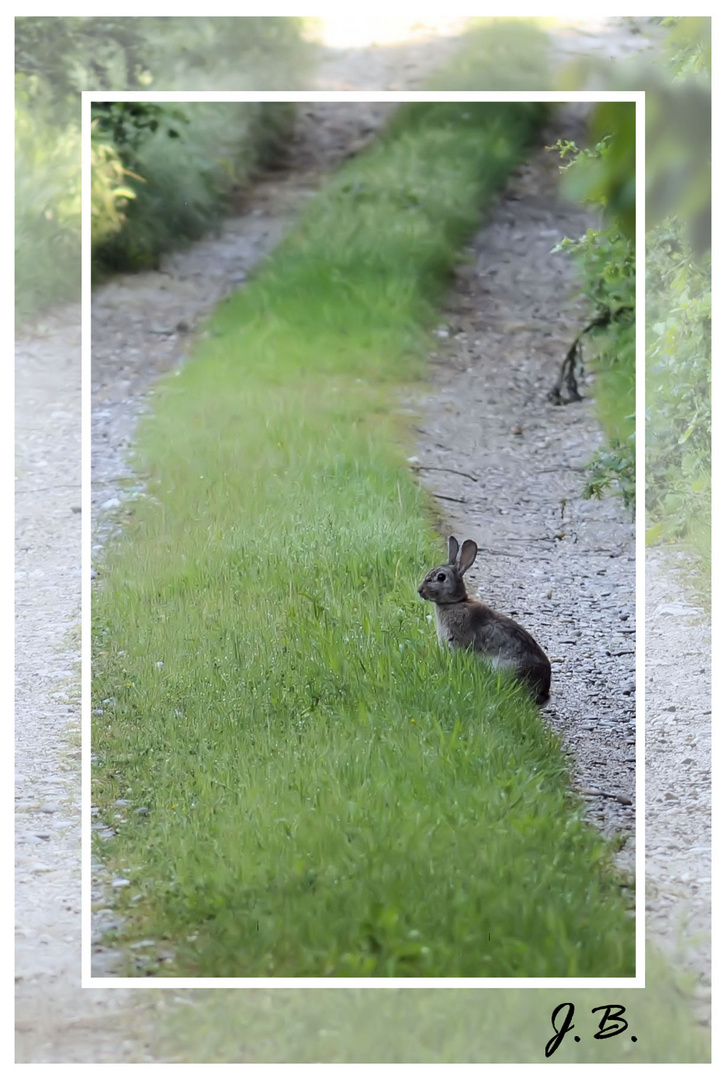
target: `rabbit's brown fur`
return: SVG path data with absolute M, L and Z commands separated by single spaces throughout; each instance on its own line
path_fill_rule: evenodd
M 494 664 L 510 668 L 519 678 L 530 686 L 538 702 L 543 704 L 550 695 L 551 667 L 547 656 L 532 636 L 512 619 L 496 612 L 480 601 L 468 597 L 462 575 L 471 567 L 478 552 L 477 544 L 472 540 L 465 540 L 460 549 L 456 537 L 450 536 L 448 541 L 449 551 L 449 562 L 428 572 L 418 590 L 421 597 L 435 604 L 438 639 L 443 646 L 469 649 L 486 657 Z

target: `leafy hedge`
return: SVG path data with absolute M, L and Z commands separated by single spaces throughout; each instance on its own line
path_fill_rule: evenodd
M 274 162 L 294 126 L 295 108 L 290 103 L 187 103 L 181 109 L 134 103 L 101 104 L 93 109 L 95 140 L 109 139 L 106 151 L 116 155 L 124 168 L 123 186 L 114 185 L 114 178 L 94 168 L 94 214 L 92 240 L 94 272 L 144 269 L 157 266 L 161 255 L 213 230 L 229 212 L 230 197 L 259 167 Z M 102 217 L 98 212 L 104 205 L 110 211 Z
M 16 311 L 20 320 L 51 304 L 77 298 L 80 291 L 81 202 L 80 197 L 81 149 L 79 95 L 80 90 L 259 88 L 302 85 L 311 50 L 302 35 L 305 20 L 295 17 L 191 18 L 83 17 L 21 17 L 15 20 L 16 158 Z M 215 225 L 226 211 L 226 199 L 236 180 L 243 182 L 255 165 L 278 151 L 283 134 L 288 135 L 292 110 L 282 105 L 272 112 L 253 104 L 238 109 L 205 103 L 194 107 L 188 123 L 178 122 L 178 139 L 168 138 L 168 128 L 179 121 L 172 109 L 157 107 L 157 121 L 170 112 L 174 123 L 142 124 L 133 143 L 116 142 L 116 130 L 97 124 L 93 139 L 93 235 L 98 268 L 131 268 L 154 265 L 162 251 L 194 238 Z
M 646 425 L 648 480 L 647 505 L 651 521 L 649 539 L 673 538 L 697 529 L 706 530 L 710 527 L 711 405 L 711 270 L 709 257 L 696 258 L 685 237 L 683 225 L 673 217 L 652 233 L 648 250 L 648 293 L 651 316 L 648 323 L 646 401 Z
M 711 442 L 711 196 L 710 187 L 711 57 L 710 18 L 671 18 L 666 60 L 672 83 L 665 93 L 649 95 L 648 124 L 648 203 L 651 222 L 646 241 L 648 332 L 646 347 L 646 504 L 649 520 L 648 541 L 681 537 L 699 554 L 703 570 L 710 570 Z
M 578 240 L 564 239 L 556 248 L 572 252 L 580 269 L 583 293 L 591 304 L 595 326 L 591 335 L 590 352 L 595 354 L 588 365 L 596 371 L 595 395 L 598 413 L 606 438 L 589 463 L 585 494 L 600 499 L 608 488 L 615 487 L 628 508 L 635 508 L 635 288 L 634 201 L 634 106 L 609 106 L 605 115 L 596 116 L 596 125 L 606 128 L 592 147 L 580 149 L 570 141 L 560 140 L 557 145 L 562 157 L 567 157 L 565 187 L 571 196 L 603 208 L 603 221 L 600 228 L 587 230 Z

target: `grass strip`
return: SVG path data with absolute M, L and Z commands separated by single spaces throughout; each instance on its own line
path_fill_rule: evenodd
M 286 1062 L 415 1063 L 546 1063 L 545 1048 L 554 1033 L 551 1016 L 563 1001 L 574 1004 L 573 1026 L 549 1060 L 553 1064 L 624 1064 L 700 1062 L 710 1061 L 710 1032 L 691 1012 L 692 979 L 674 976 L 661 955 L 648 949 L 646 964 L 648 985 L 646 989 L 512 988 L 393 988 L 384 994 L 369 988 L 321 989 L 227 990 L 209 990 L 164 1013 L 157 1028 L 156 1056 L 165 1061 L 220 1063 Z M 595 1038 L 607 1003 L 624 1008 L 621 1020 L 629 1026 L 607 1038 Z M 557 1014 L 558 1028 L 565 1013 L 564 1008 Z M 620 1027 L 612 1020 L 605 1027 Z
M 131 883 L 120 891 L 124 941 L 154 939 L 127 973 L 199 976 L 616 976 L 633 972 L 633 925 L 604 840 L 582 820 L 559 744 L 523 691 L 469 657 L 442 655 L 415 586 L 440 552 L 426 499 L 405 466 L 407 435 L 397 410 L 398 386 L 425 371 L 425 328 L 464 238 L 530 142 L 544 111 L 538 105 L 466 103 L 404 108 L 383 140 L 333 178 L 301 222 L 245 289 L 219 308 L 183 371 L 160 385 L 155 409 L 140 431 L 137 466 L 149 476 L 147 497 L 128 505 L 123 538 L 110 547 L 94 607 L 94 803 L 118 835 L 97 845 L 102 859 Z

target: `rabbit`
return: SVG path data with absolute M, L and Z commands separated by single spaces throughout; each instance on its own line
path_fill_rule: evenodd
M 418 589 L 419 596 L 436 604 L 437 637 L 443 647 L 469 649 L 489 659 L 494 665 L 508 668 L 531 688 L 539 704 L 544 704 L 549 698 L 551 678 L 551 666 L 546 654 L 530 634 L 512 619 L 496 612 L 478 600 L 468 597 L 462 575 L 472 566 L 478 552 L 477 544 L 471 539 L 464 540 L 460 550 L 458 540 L 453 535 L 448 538 L 448 564 L 436 567 L 428 572 Z

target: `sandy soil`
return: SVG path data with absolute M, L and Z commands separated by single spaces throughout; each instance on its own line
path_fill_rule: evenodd
M 564 264 L 552 264 L 548 252 L 566 221 L 540 182 L 534 161 L 517 176 L 491 221 L 471 242 L 472 263 L 459 274 L 433 345 L 431 398 L 408 404 L 422 416 L 418 475 L 441 496 L 443 526 L 477 536 L 483 549 L 473 580 L 492 605 L 511 612 L 538 635 L 554 660 L 555 692 L 546 714 L 572 750 L 576 784 L 588 791 L 593 816 L 606 831 L 622 830 L 632 838 L 632 722 L 633 534 L 629 520 L 611 499 L 595 505 L 579 500 L 580 467 L 599 437 L 588 402 L 555 410 L 544 398 L 577 314 Z M 78 684 L 80 585 L 80 312 L 71 307 L 48 313 L 18 339 L 16 373 L 17 442 L 16 981 L 17 1061 L 24 1062 L 154 1062 L 156 1010 L 171 1005 L 163 990 L 80 990 L 80 710 Z M 321 174 L 371 138 L 386 111 L 381 107 L 342 105 L 307 109 L 289 172 L 260 184 L 243 216 L 229 221 L 221 235 L 168 259 L 156 273 L 117 278 L 95 293 L 93 415 L 95 544 L 102 544 L 112 510 L 134 490 L 124 455 L 157 376 L 182 363 L 196 324 L 271 249 L 318 185 Z M 709 624 L 687 597 L 681 564 L 674 569 L 662 552 L 648 555 L 647 854 L 648 935 L 696 977 L 697 1014 L 706 1022 L 709 1001 L 710 769 Z M 324 51 L 317 83 L 323 88 L 417 86 L 452 47 L 452 39 L 418 36 L 403 47 Z M 627 23 L 614 25 L 606 46 L 612 56 L 638 45 Z M 559 38 L 560 53 L 603 47 L 592 33 Z M 465 470 L 474 480 L 441 469 Z

